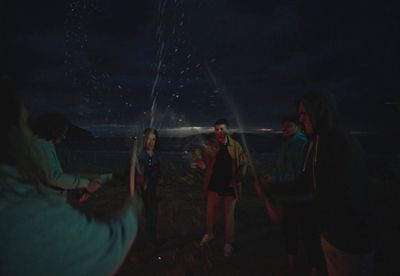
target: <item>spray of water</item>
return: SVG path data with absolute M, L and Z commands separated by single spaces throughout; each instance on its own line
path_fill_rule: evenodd
M 238 131 L 242 141 L 244 150 L 248 158 L 249 162 L 250 170 L 255 180 L 257 180 L 258 176 L 256 171 L 252 157 L 250 153 L 246 137 L 245 138 L 243 125 L 241 120 L 239 112 L 231 99 L 228 96 L 227 90 L 221 81 L 219 81 L 211 69 L 211 67 L 206 62 L 206 69 L 207 77 L 209 81 L 213 88 L 218 90 L 223 100 L 227 105 L 230 111 L 234 116 L 238 129 Z
M 161 0 L 158 5 L 158 26 L 156 34 L 157 41 L 159 44 L 159 48 L 157 53 L 157 57 L 158 63 L 157 61 L 156 75 L 152 86 L 151 95 L 150 119 L 150 127 L 154 127 L 155 119 L 156 115 L 157 107 L 159 92 L 157 89 L 157 87 L 160 81 L 162 65 L 164 61 L 166 54 L 164 38 L 164 31 L 165 27 L 163 24 L 163 20 L 165 9 L 167 2 L 166 0 Z
M 156 38 L 159 45 L 157 56 L 157 60 L 156 75 L 152 87 L 150 97 L 151 95 L 150 118 L 149 126 L 153 128 L 155 127 L 155 121 L 157 114 L 158 100 L 159 94 L 159 90 L 157 90 L 161 77 L 161 72 L 164 61 L 166 54 L 166 46 L 164 40 L 164 31 L 165 27 L 163 23 L 163 19 L 167 0 L 160 0 L 158 3 L 158 27 L 156 33 Z M 135 177 L 137 161 L 138 149 L 141 150 L 143 141 L 142 140 L 142 136 L 137 134 L 141 131 L 135 128 L 134 133 L 135 133 L 134 138 L 131 156 L 130 177 L 130 186 L 131 196 L 133 196 L 135 188 Z M 146 125 L 142 125 L 142 130 L 145 129 Z M 144 124 L 144 119 L 141 123 Z

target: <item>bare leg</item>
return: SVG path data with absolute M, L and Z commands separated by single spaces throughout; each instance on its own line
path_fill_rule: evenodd
M 213 237 L 214 233 L 214 229 L 217 217 L 218 208 L 220 201 L 220 196 L 215 192 L 208 192 L 207 212 L 207 233 L 209 237 Z
M 234 241 L 234 232 L 235 228 L 234 215 L 235 211 L 236 199 L 232 196 L 227 196 L 225 197 L 224 198 L 224 205 L 225 225 L 225 243 L 230 244 Z

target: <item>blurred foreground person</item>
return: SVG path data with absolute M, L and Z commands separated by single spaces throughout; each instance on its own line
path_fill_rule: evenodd
M 374 244 L 375 238 L 372 211 L 368 203 L 366 157 L 358 141 L 339 127 L 337 120 L 336 106 L 332 95 L 328 93 L 307 93 L 300 101 L 298 108 L 300 119 L 310 140 L 304 170 L 308 178 L 307 184 L 311 186 L 314 190 L 316 209 L 318 213 L 321 235 L 321 240 L 329 276 L 373 275 L 374 251 Z
M 47 185 L 53 185 L 37 163 L 37 156 L 41 154 L 35 148 L 35 139 L 27 123 L 28 113 L 18 98 L 10 81 L 4 77 L 0 78 L 0 127 L 2 131 L 0 138 L 0 254 L 0 275 L 111 275 L 117 271 L 129 249 L 135 237 L 137 229 L 137 220 L 131 200 L 127 200 L 126 208 L 122 211 L 120 215 L 108 221 L 99 221 L 74 209 L 58 196 L 42 194 L 38 187 L 40 183 Z
M 48 179 L 52 181 L 56 188 L 50 187 L 46 185 L 39 185 L 43 192 L 57 194 L 65 198 L 67 197 L 67 191 L 81 189 L 81 196 L 80 201 L 83 202 L 88 198 L 90 193 L 93 193 L 101 187 L 102 181 L 101 175 L 73 174 L 65 173 L 61 166 L 56 150 L 56 145 L 60 144 L 65 138 L 71 124 L 67 118 L 61 113 L 46 113 L 41 115 L 33 121 L 32 128 L 34 133 L 38 136 L 37 142 L 37 146 L 41 151 L 42 157 L 40 164 Z

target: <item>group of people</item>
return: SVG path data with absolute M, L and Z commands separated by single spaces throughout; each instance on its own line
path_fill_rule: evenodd
M 99 175 L 74 175 L 63 172 L 54 147 L 65 137 L 69 123 L 64 117 L 51 116 L 38 120 L 30 127 L 28 123 L 28 112 L 18 97 L 11 81 L 7 77 L 1 76 L 0 126 L 4 132 L 0 137 L 0 236 L 0 275 L 94 275 L 111 274 L 117 271 L 135 238 L 138 230 L 137 198 L 130 198 L 118 216 L 108 221 L 100 221 L 83 214 L 69 205 L 65 198 L 66 190 L 81 190 L 81 203 L 99 189 L 109 176 Z M 326 93 L 307 93 L 298 103 L 299 121 L 296 116 L 284 118 L 282 122 L 283 142 L 279 152 L 274 174 L 255 178 L 255 191 L 265 203 L 269 217 L 281 219 L 289 267 L 294 268 L 297 258 L 298 237 L 300 232 L 314 276 L 326 268 L 328 275 L 372 275 L 374 250 L 373 220 L 363 185 L 368 181 L 363 153 L 358 141 L 339 128 L 332 96 Z M 224 204 L 225 240 L 223 251 L 225 257 L 230 257 L 234 251 L 235 233 L 235 206 L 241 195 L 241 187 L 250 164 L 242 145 L 229 135 L 229 123 L 225 118 L 214 122 L 215 137 L 194 152 L 193 161 L 197 167 L 204 172 L 203 189 L 207 199 L 207 230 L 200 242 L 200 246 L 205 246 L 215 238 L 215 228 L 219 205 Z M 158 132 L 149 127 L 143 133 L 143 146 L 137 157 L 136 174 L 136 193 L 143 199 L 145 224 L 141 229 L 153 241 L 158 241 L 157 224 L 158 209 L 157 198 L 157 186 L 163 181 L 160 169 L 160 161 L 157 151 Z
M 281 221 L 288 259 L 289 271 L 293 272 L 297 259 L 298 239 L 301 234 L 313 276 L 326 270 L 329 275 L 372 275 L 374 270 L 374 250 L 376 238 L 374 213 L 368 202 L 366 157 L 358 141 L 340 127 L 333 94 L 311 92 L 304 95 L 297 104 L 298 116 L 284 118 L 282 122 L 282 132 L 284 140 L 280 149 L 274 174 L 256 177 L 255 186 L 256 192 L 265 202 L 267 212 L 271 219 Z M 214 125 L 215 139 L 204 147 L 204 163 L 195 154 L 195 160 L 200 169 L 205 169 L 204 188 L 207 194 L 207 232 L 200 241 L 201 247 L 213 239 L 217 210 L 220 202 L 224 202 L 225 234 L 224 256 L 232 255 L 234 239 L 234 216 L 236 203 L 240 197 L 241 183 L 250 164 L 241 145 L 230 136 L 228 131 L 229 123 L 225 120 L 218 120 Z

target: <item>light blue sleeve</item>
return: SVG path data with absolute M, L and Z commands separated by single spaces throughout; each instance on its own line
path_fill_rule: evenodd
M 0 253 L 2 257 L 0 261 L 0 275 L 111 275 L 118 270 L 130 248 L 137 232 L 137 220 L 131 208 L 118 217 L 108 221 L 100 221 L 84 215 L 57 198 L 42 199 L 44 198 L 24 199 L 24 205 L 18 203 L 9 205 L 6 212 L 0 213 L 0 233 L 2 240 L 0 247 Z
M 44 140 L 39 138 L 39 145 L 43 152 L 44 156 L 47 160 L 45 160 L 46 164 L 44 165 L 46 174 L 49 179 L 57 186 L 61 188 L 66 190 L 82 188 L 87 188 L 89 181 L 87 178 L 80 177 L 65 173 L 62 168 L 56 152 L 55 146 L 54 146 L 53 142 Z
M 290 141 L 283 144 L 278 154 L 278 159 L 276 167 L 276 171 L 272 177 L 272 181 L 275 183 L 287 183 L 295 181 L 299 177 L 304 161 L 307 144 L 307 140 L 304 135 L 296 134 Z

